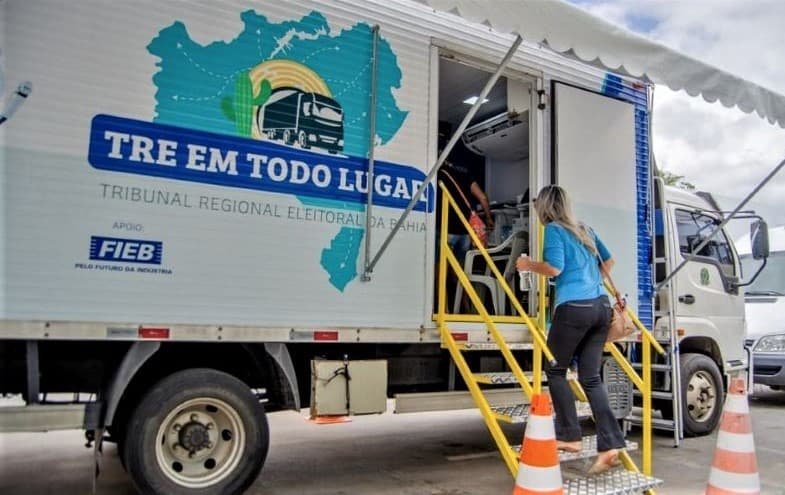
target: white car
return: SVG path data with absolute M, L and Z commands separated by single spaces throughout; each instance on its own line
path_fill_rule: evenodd
M 746 345 L 753 350 L 753 371 L 754 383 L 767 385 L 776 390 L 785 389 L 785 225 L 769 229 L 769 237 L 770 255 L 764 268 L 756 280 L 746 290 L 745 303 L 747 330 Z M 745 237 L 738 240 L 736 244 L 746 276 L 755 272 L 762 262 L 752 258 L 749 238 Z

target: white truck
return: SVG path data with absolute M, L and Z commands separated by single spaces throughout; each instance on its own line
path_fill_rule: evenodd
M 396 412 L 467 406 L 434 319 L 434 249 L 438 232 L 434 175 L 446 155 L 437 157 L 440 134 L 464 137 L 472 151 L 453 151 L 494 202 L 501 236 L 523 235 L 528 246 L 537 246 L 539 232 L 525 193 L 555 182 L 568 188 L 579 215 L 601 234 L 617 259 L 616 280 L 641 318 L 668 346 L 668 359 L 657 364 L 661 426 L 675 431 L 691 434 L 709 433 L 717 424 L 725 375 L 745 368 L 743 295 L 738 292 L 739 260 L 729 240 L 713 242 L 710 254 L 688 255 L 715 216 L 705 199 L 655 186 L 650 134 L 653 80 L 783 122 L 782 98 L 748 82 L 607 25 L 559 1 L 486 6 L 479 13 L 472 2 L 454 1 L 230 1 L 210 3 L 4 0 L 2 7 L 2 89 L 23 83 L 0 127 L 0 394 L 22 394 L 23 406 L 0 408 L 0 431 L 29 431 L 84 427 L 89 439 L 114 441 L 136 487 L 143 493 L 237 493 L 252 483 L 264 464 L 270 438 L 264 412 L 311 404 L 319 414 L 319 359 L 349 364 L 332 368 L 336 377 L 357 361 L 380 361 L 385 365 L 352 376 L 365 387 L 396 398 Z M 500 304 L 494 316 L 522 362 L 531 362 L 531 333 Z M 488 343 L 488 332 L 474 314 L 450 324 L 467 346 Z M 279 136 L 262 123 L 287 110 L 297 121 L 297 136 Z M 331 412 L 369 412 L 346 384 L 342 403 Z M 689 261 L 672 282 L 656 292 L 655 285 L 684 258 Z M 473 362 L 484 371 L 498 371 L 500 363 L 478 352 Z M 288 88 L 309 98 L 274 99 Z M 61 393 L 74 394 L 67 404 L 57 401 Z M 527 297 L 527 309 L 535 313 L 535 297 Z M 636 361 L 635 343 L 625 349 Z

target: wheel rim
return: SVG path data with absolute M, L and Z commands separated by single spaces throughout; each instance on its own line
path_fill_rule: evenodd
M 706 371 L 701 370 L 694 373 L 689 380 L 687 387 L 687 412 L 692 419 L 697 422 L 704 422 L 711 418 L 717 406 L 717 391 L 715 382 L 712 376 Z
M 231 474 L 241 461 L 242 448 L 245 442 L 245 429 L 237 411 L 224 401 L 218 399 L 204 397 L 189 400 L 170 411 L 159 428 L 156 438 L 156 459 L 159 467 L 168 479 L 180 485 L 191 488 L 202 488 L 218 483 Z

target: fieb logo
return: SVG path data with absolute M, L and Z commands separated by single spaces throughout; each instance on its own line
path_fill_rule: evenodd
M 162 242 L 156 241 L 114 238 L 107 237 L 91 236 L 90 259 L 103 261 L 126 262 L 152 264 L 161 264 L 162 252 Z

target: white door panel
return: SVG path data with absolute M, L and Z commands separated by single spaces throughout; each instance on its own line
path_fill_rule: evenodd
M 628 299 L 633 309 L 637 310 L 638 279 L 637 274 L 637 217 L 635 163 L 636 163 L 634 105 L 592 92 L 557 83 L 554 87 L 555 137 L 555 182 L 565 188 L 571 197 L 577 218 L 592 227 L 608 247 L 617 263 L 613 279 L 621 292 L 629 294 Z

